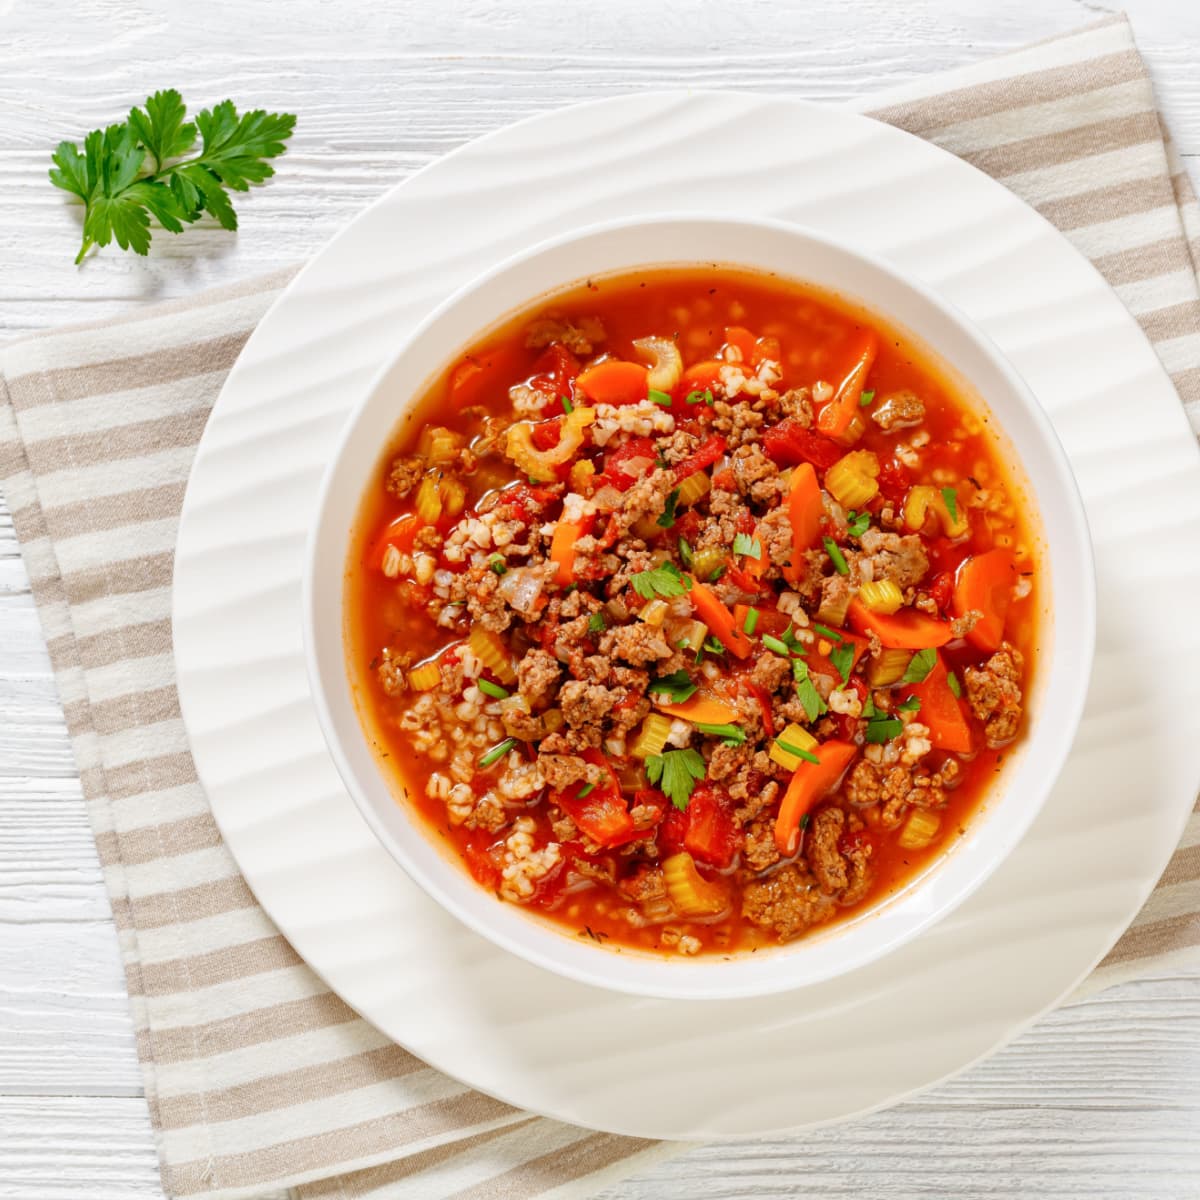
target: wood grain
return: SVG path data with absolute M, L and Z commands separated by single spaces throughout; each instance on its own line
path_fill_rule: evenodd
M 611 0 L 594 8 L 537 0 L 504 6 L 473 0 L 240 1 L 75 0 L 69 15 L 34 0 L 0 0 L 0 339 L 89 319 L 303 260 L 389 185 L 471 137 L 553 106 L 631 91 L 681 86 L 781 91 L 837 102 L 1096 21 L 1110 7 L 1082 0 L 1011 6 L 998 0 L 865 0 L 824 4 L 755 0 L 721 6 L 689 0 Z M 1200 1195 L 1200 970 L 1140 980 L 1047 1016 L 1012 1047 L 923 1097 L 857 1122 L 772 1142 L 706 1146 L 603 1192 L 604 1200 L 848 1197 L 1075 1200 L 1080 1197 L 1162 1200 Z M 0 1200 L 159 1200 L 161 1192 L 108 907 L 38 626 L 9 520 L 0 507 Z M 110 120 L 154 88 L 170 84 L 196 104 L 232 97 L 301 114 L 294 145 L 272 185 L 238 202 L 243 228 L 236 238 L 208 226 L 158 240 L 148 261 L 108 251 L 74 269 L 79 217 L 44 180 L 50 146 Z M 1126 0 L 1128 11 L 1175 137 L 1195 176 L 1200 163 L 1200 7 L 1191 0 Z

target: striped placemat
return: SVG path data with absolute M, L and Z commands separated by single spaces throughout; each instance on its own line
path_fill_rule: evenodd
M 175 691 L 169 618 L 172 563 L 180 505 L 194 451 L 223 380 L 250 332 L 291 275 L 286 273 L 135 314 L 118 323 L 55 332 L 8 346 L 0 363 L 0 472 L 45 632 L 117 923 L 166 1190 L 177 1197 L 335 1198 L 516 1200 L 583 1197 L 677 1149 L 578 1129 L 526 1114 L 456 1085 L 383 1038 L 322 985 L 260 911 L 215 828 L 191 760 Z M 1005 183 L 1057 225 L 1095 262 L 1142 323 L 1200 430 L 1200 209 L 1158 116 L 1150 82 L 1124 19 L 1118 19 L 871 100 L 862 109 L 942 145 Z M 1194 816 L 1178 852 L 1145 909 L 1088 984 L 1094 988 L 1153 966 L 1200 956 L 1200 819 Z M 120 359 L 110 357 L 114 343 L 132 348 Z

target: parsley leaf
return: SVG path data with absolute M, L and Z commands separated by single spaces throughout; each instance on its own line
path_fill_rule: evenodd
M 667 495 L 663 512 L 658 518 L 656 524 L 663 528 L 670 528 L 675 524 L 677 507 L 680 493 L 680 488 L 675 488 Z
M 702 650 L 715 655 L 722 655 L 726 652 L 726 648 L 720 640 L 714 637 L 708 637 L 702 645 Z
M 862 407 L 866 407 L 872 403 L 876 394 L 875 390 L 864 390 L 860 395 L 859 405 Z
M 827 711 L 827 706 L 810 678 L 807 666 L 802 659 L 794 659 L 792 664 L 794 678 L 796 685 L 797 697 L 805 711 L 807 719 L 811 723 Z
M 921 707 L 920 699 L 914 696 L 910 696 L 903 702 L 896 705 L 894 710 L 904 712 L 919 712 Z
M 937 653 L 935 649 L 927 648 L 918 651 L 913 655 L 900 681 L 903 683 L 918 684 L 924 681 L 936 665 Z
M 671 562 L 665 562 L 658 566 L 633 575 L 630 581 L 636 593 L 644 599 L 652 599 L 656 596 L 668 598 L 681 595 L 690 590 L 691 584 Z
M 952 694 L 957 698 L 961 698 L 962 690 L 960 683 L 955 672 L 949 672 L 947 681 Z
M 952 487 L 945 487 L 940 490 L 952 523 L 958 522 L 958 507 L 956 490 Z
M 879 717 L 869 721 L 865 733 L 865 739 L 867 743 L 881 744 L 891 740 L 898 736 L 903 729 L 903 723 L 899 718 Z
M 665 676 L 651 679 L 647 687 L 647 693 L 652 694 L 662 694 L 669 695 L 673 703 L 680 703 L 687 700 L 698 690 L 697 685 L 693 683 L 685 670 L 680 669 Z
M 822 539 L 824 547 L 832 562 L 837 573 L 844 576 L 849 574 L 849 568 L 841 549 L 831 537 L 826 536 Z
M 842 642 L 829 652 L 828 658 L 840 675 L 844 685 L 849 682 L 850 673 L 853 667 L 855 658 L 855 648 L 852 643 Z
M 735 534 L 732 550 L 734 554 L 760 560 L 762 556 L 762 546 L 758 538 L 752 538 L 747 534 L 739 532 Z
M 739 727 L 732 724 L 710 724 L 697 722 L 694 727 L 703 734 L 721 738 L 726 746 L 741 746 L 746 740 L 746 733 Z
M 231 100 L 199 112 L 194 124 L 185 120 L 186 109 L 178 92 L 171 88 L 148 97 L 144 108 L 133 107 L 127 120 L 87 134 L 82 153 L 75 143 L 62 141 L 53 153 L 49 181 L 83 201 L 85 207 L 81 248 L 75 260 L 78 264 L 93 245 L 103 247 L 115 240 L 120 247 L 147 255 L 151 239 L 150 217 L 166 230 L 176 234 L 207 211 L 227 230 L 237 229 L 237 218 L 226 190 L 244 191 L 275 173 L 267 160 L 283 153 L 296 117 L 256 110 L 239 115 Z M 189 159 L 174 162 L 194 148 L 198 133 L 201 141 L 200 153 Z
M 849 535 L 860 539 L 870 526 L 871 515 L 867 512 L 857 513 L 851 509 L 847 517 Z
M 602 632 L 606 629 L 607 623 L 603 613 L 599 612 L 592 613 L 588 620 L 587 629 L 589 633 L 594 634 Z
M 806 654 L 806 647 L 799 640 L 795 631 L 793 624 L 789 623 L 787 627 L 780 636 L 780 640 L 792 653 L 799 654 Z
M 569 416 L 574 410 L 574 406 L 570 398 L 565 395 L 561 395 L 559 398 L 562 407 L 565 414 Z
M 700 754 L 694 749 L 670 750 L 660 756 L 651 756 L 646 759 L 646 770 L 649 781 L 660 788 L 677 809 L 686 810 L 696 781 L 705 778 L 705 764 Z

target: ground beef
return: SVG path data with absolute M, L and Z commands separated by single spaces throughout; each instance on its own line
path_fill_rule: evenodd
M 720 743 L 713 748 L 707 769 L 707 778 L 713 782 L 728 782 L 748 767 L 752 759 L 752 748 L 747 744 L 733 746 Z
M 823 578 L 821 586 L 819 609 L 829 619 L 840 625 L 845 618 L 834 618 L 833 613 L 845 613 L 853 596 L 857 589 L 851 583 L 848 577 L 837 573 Z
M 574 354 L 584 357 L 591 355 L 597 345 L 605 340 L 604 326 L 597 317 L 581 317 L 577 324 L 560 317 L 546 316 L 533 322 L 526 331 L 526 347 L 540 349 L 558 342 Z
M 982 612 L 973 609 L 959 617 L 954 618 L 951 623 L 951 633 L 953 638 L 957 639 L 966 637 L 980 620 L 983 616 Z M 936 604 L 933 609 L 928 611 L 936 611 Z
M 884 397 L 871 414 L 873 420 L 887 433 L 919 424 L 925 419 L 925 406 L 912 390 L 903 389 L 890 393 Z
M 404 498 L 419 484 L 428 465 L 422 455 L 403 455 L 397 457 L 391 465 L 386 483 L 386 490 L 397 498 Z
M 575 783 L 588 782 L 598 782 L 603 774 L 600 768 L 593 766 L 580 757 L 568 755 L 541 753 L 537 760 L 539 769 L 546 785 L 556 791 L 563 791 Z
M 533 710 L 549 707 L 554 702 L 561 675 L 560 664 L 551 654 L 539 649 L 534 649 L 526 652 L 517 669 L 519 691 Z
M 506 707 L 502 713 L 501 720 L 506 734 L 511 737 L 515 737 L 523 741 L 532 742 L 539 740 L 545 732 L 544 724 L 541 716 L 523 712 L 519 709 Z
M 824 570 L 830 560 L 824 549 L 811 549 L 806 551 L 798 567 L 797 579 L 791 586 L 808 607 L 812 608 L 818 605 L 825 578 Z
M 757 403 L 753 406 L 744 399 L 731 403 L 722 399 L 716 400 L 712 410 L 711 431 L 725 437 L 728 448 L 732 450 L 755 439 L 761 430 L 765 418 Z
M 679 464 L 695 452 L 701 444 L 701 438 L 693 433 L 683 430 L 678 430 L 667 438 L 658 440 L 658 446 L 659 457 L 666 463 L 671 466 Z
M 617 889 L 620 894 L 631 901 L 639 903 L 666 897 L 666 889 L 662 869 L 642 864 L 629 876 L 618 882 Z
M 786 507 L 781 506 L 774 509 L 759 521 L 757 528 L 757 535 L 761 540 L 763 554 L 766 560 L 778 567 L 790 566 L 793 553 L 793 539 L 791 527 Z
M 563 685 L 559 693 L 559 699 L 566 723 L 574 727 L 600 726 L 619 700 L 625 699 L 623 693 L 614 691 L 602 686 L 573 680 Z
M 742 913 L 747 920 L 773 931 L 781 941 L 791 940 L 812 926 L 828 920 L 834 912 L 834 901 L 822 891 L 807 865 L 793 861 L 762 879 L 749 882 L 744 888 Z
M 805 855 L 813 875 L 824 892 L 829 895 L 834 895 L 845 889 L 849 880 L 847 866 L 838 849 L 838 843 L 845 826 L 846 814 L 841 808 L 830 807 L 819 810 L 812 818 L 805 839 Z
M 792 666 L 789 660 L 773 653 L 763 653 L 754 666 L 751 672 L 751 681 L 769 693 L 773 693 L 791 685 L 793 678 Z
M 673 651 L 660 630 L 640 622 L 629 625 L 618 626 L 603 634 L 600 640 L 600 649 L 602 654 L 637 665 L 655 663 L 670 657 Z
M 895 582 L 902 590 L 916 585 L 928 573 L 929 561 L 918 535 L 901 535 L 873 529 L 865 531 L 860 540 L 864 555 L 860 557 L 860 570 L 866 575 L 865 567 L 869 566 L 871 579 L 878 581 L 889 579 Z
M 407 690 L 407 669 L 413 660 L 411 653 L 394 651 L 390 648 L 383 648 L 376 666 L 377 677 L 384 692 L 391 696 L 399 696 Z
M 877 825 L 886 829 L 897 828 L 910 805 L 925 808 L 944 807 L 946 796 L 941 776 L 917 769 L 914 764 L 898 764 L 888 767 L 880 767 L 861 759 L 851 771 L 843 785 L 846 802 L 858 809 L 875 808 Z
M 1017 734 L 1022 714 L 1022 694 L 1020 685 L 1023 657 L 1019 650 L 1005 642 L 998 651 L 990 657 L 982 667 L 967 667 L 963 673 L 968 700 L 973 713 L 984 725 L 987 744 L 991 749 L 1006 745 Z
M 739 446 L 731 457 L 731 467 L 739 491 L 754 503 L 764 506 L 772 506 L 778 502 L 786 490 L 777 465 L 765 455 L 757 444 Z
M 811 427 L 813 419 L 813 414 L 810 389 L 805 387 L 786 390 L 779 398 L 778 405 L 782 416 L 790 418 L 806 429 Z
M 780 855 L 774 839 L 774 821 L 765 817 L 757 817 L 746 826 L 742 855 L 744 864 L 755 872 L 761 872 L 773 866 L 780 861 Z

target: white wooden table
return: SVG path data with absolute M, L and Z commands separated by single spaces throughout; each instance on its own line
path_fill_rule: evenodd
M 0 338 L 105 315 L 302 260 L 389 184 L 472 136 L 551 106 L 633 90 L 677 86 L 783 90 L 833 102 L 1077 27 L 1108 10 L 1088 0 L 902 0 L 748 0 L 720 5 L 674 0 L 530 1 L 502 6 L 482 0 L 236 0 L 72 0 L 0 0 Z M 870 1119 L 784 1141 L 700 1149 L 604 1193 L 605 1200 L 690 1200 L 694 1197 L 1079 1197 L 1160 1200 L 1200 1196 L 1200 970 L 1149 977 L 1047 1016 L 1019 1042 L 950 1084 Z M 40 632 L 8 516 L 0 507 L 0 1200 L 129 1200 L 161 1196 L 113 929 Z M 158 239 L 149 261 L 108 251 L 76 270 L 77 225 L 45 178 L 51 146 L 111 120 L 161 86 L 176 86 L 193 105 L 224 99 L 296 111 L 300 127 L 279 179 L 239 205 L 243 228 L 236 238 L 211 228 Z M 1195 0 L 1123 0 L 1157 82 L 1162 105 L 1195 178 L 1200 173 L 1200 6 Z

